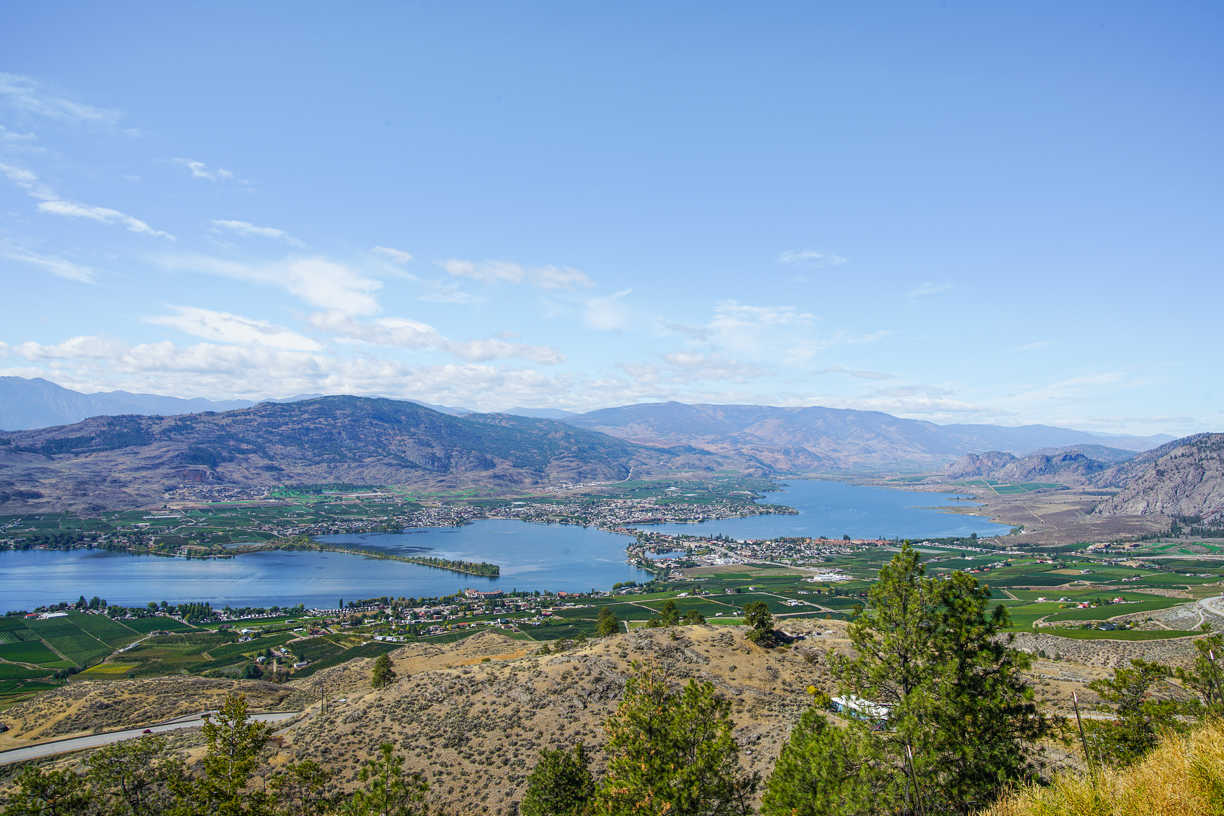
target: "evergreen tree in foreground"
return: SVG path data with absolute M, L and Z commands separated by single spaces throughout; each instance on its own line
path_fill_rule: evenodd
M 353 793 L 340 812 L 345 816 L 420 816 L 425 813 L 424 796 L 430 787 L 419 772 L 407 773 L 403 770 L 404 756 L 394 754 L 394 746 L 390 743 L 382 743 L 378 757 L 364 763 L 358 775 L 362 786 Z
M 799 805 L 794 791 L 819 791 L 800 814 L 968 813 L 991 803 L 1007 785 L 1032 778 L 1037 772 L 1035 742 L 1051 733 L 1054 724 L 1037 711 L 1032 690 L 1019 674 L 1030 666 L 1030 657 L 1013 649 L 1001 632 L 1011 623 L 1002 605 L 988 611 L 989 590 L 967 575 L 957 572 L 944 581 L 926 578 L 917 552 L 907 544 L 882 570 L 869 595 L 870 609 L 860 613 L 849 629 L 856 656 L 831 658 L 831 669 L 843 692 L 865 700 L 859 714 L 845 716 L 846 728 L 828 734 L 810 718 L 795 732 L 768 786 L 767 813 L 781 813 Z M 871 705 L 888 707 L 884 722 L 872 716 Z
M 526 792 L 519 808 L 520 816 L 581 816 L 595 793 L 595 786 L 583 744 L 579 742 L 572 753 L 564 750 L 542 750 L 540 760 L 528 779 Z
M 1135 659 L 1130 666 L 1115 669 L 1113 678 L 1096 680 L 1087 685 L 1105 701 L 1113 705 L 1118 719 L 1111 721 L 1092 721 L 1086 724 L 1089 742 L 1096 757 L 1090 758 L 1117 767 L 1128 765 L 1140 759 L 1159 744 L 1165 734 L 1187 731 L 1188 725 L 1180 719 L 1180 715 L 1193 713 L 1194 707 L 1167 694 L 1159 695 L 1157 690 L 1165 686 L 1171 670 L 1161 664 Z
M 751 812 L 751 799 L 759 783 L 759 776 L 742 771 L 738 761 L 738 746 L 732 736 L 733 725 L 729 716 L 730 702 L 717 694 L 712 683 L 691 681 L 681 689 L 673 689 L 660 669 L 651 666 L 628 680 L 621 704 L 606 724 L 608 761 L 607 771 L 590 811 L 608 816 L 627 816 L 631 814 L 667 814 L 671 816 L 740 816 Z

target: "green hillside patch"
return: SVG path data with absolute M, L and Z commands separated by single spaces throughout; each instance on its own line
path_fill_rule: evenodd
M 21 666 L 0 663 L 0 680 L 14 680 L 35 679 L 48 677 L 51 673 L 49 669 L 32 669 Z
M 40 692 L 54 690 L 59 686 L 34 680 L 0 680 L 0 702 L 16 702 L 34 695 L 33 692 Z M 26 695 L 21 697 L 15 695 Z
M 137 640 L 141 635 L 128 627 L 99 615 L 69 615 L 73 621 L 80 629 L 98 639 L 112 648 L 120 648 Z
M 163 617 L 151 617 L 120 621 L 123 625 L 143 635 L 153 631 L 164 631 L 175 632 L 192 631 L 193 627 L 175 619 Z
M 29 663 L 44 665 L 60 662 L 61 658 L 40 642 L 0 645 L 0 658 L 7 661 Z
M 1184 600 L 1158 597 L 1136 603 L 1110 604 L 1084 609 L 1071 609 L 1052 615 L 1047 619 L 1051 622 L 1064 621 L 1099 621 L 1122 615 L 1155 611 L 1164 609 L 1184 603 Z

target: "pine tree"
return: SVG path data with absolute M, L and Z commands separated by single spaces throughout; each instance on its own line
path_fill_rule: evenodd
M 830 724 L 816 705 L 805 712 L 793 730 L 767 782 L 762 804 L 762 816 L 820 816 L 827 814 L 869 812 L 871 799 L 875 793 L 869 787 L 857 784 L 855 778 L 859 764 L 854 741 L 849 739 L 846 731 Z
M 215 816 L 238 816 L 242 814 L 262 814 L 268 812 L 267 796 L 261 790 L 247 790 L 248 784 L 260 760 L 260 753 L 271 736 L 271 727 L 264 723 L 250 720 L 246 698 L 239 693 L 227 696 L 215 717 L 206 717 L 202 730 L 208 747 L 203 760 L 204 777 L 193 780 L 182 780 L 174 783 L 187 813 Z
M 69 770 L 55 770 L 45 771 L 34 766 L 26 766 L 16 778 L 17 789 L 10 794 L 6 809 L 2 812 L 7 816 L 75 816 L 88 811 L 92 798 L 82 778 Z
M 373 669 L 371 683 L 372 687 L 376 689 L 381 689 L 395 682 L 398 676 L 394 670 L 390 659 L 388 653 L 383 653 L 376 658 Z
M 86 777 L 95 801 L 106 801 L 108 813 L 140 815 L 164 813 L 170 805 L 172 782 L 183 778 L 185 772 L 182 763 L 168 754 L 166 737 L 159 735 L 147 735 L 135 740 L 127 740 L 102 747 L 93 752 L 86 763 L 89 769 Z
M 1001 632 L 1011 623 L 1002 605 L 987 611 L 990 591 L 960 572 L 943 581 L 926 578 L 917 552 L 907 544 L 881 572 L 869 594 L 870 610 L 859 614 L 849 629 L 856 656 L 831 659 L 831 668 L 843 691 L 887 710 L 886 728 L 872 716 L 847 716 L 844 734 L 836 739 L 799 738 L 795 751 L 803 756 L 790 767 L 808 766 L 811 781 L 844 779 L 845 804 L 807 812 L 877 814 L 909 809 L 924 812 L 966 813 L 989 804 L 1010 783 L 1031 778 L 1037 771 L 1035 742 L 1052 730 L 1052 723 L 1038 712 L 1031 689 L 1019 674 L 1031 665 L 1028 656 L 1013 649 Z
M 697 609 L 691 609 L 685 614 L 684 623 L 687 625 L 698 625 L 706 623 L 706 620 L 703 614 Z
M 1164 732 L 1186 731 L 1187 725 L 1179 719 L 1179 715 L 1190 713 L 1190 707 L 1169 696 L 1157 696 L 1156 690 L 1165 684 L 1170 672 L 1169 668 L 1156 663 L 1135 659 L 1130 668 L 1122 667 L 1115 669 L 1113 678 L 1099 679 L 1087 685 L 1105 701 L 1114 705 L 1117 720 L 1103 722 L 1095 721 L 1087 724 L 1088 738 L 1099 759 L 1109 765 L 1122 766 L 1133 763 L 1158 745 Z
M 564 750 L 543 750 L 539 761 L 529 777 L 524 797 L 519 806 L 519 813 L 523 816 L 581 816 L 595 793 L 595 786 L 583 744 L 579 741 L 572 754 Z
M 601 637 L 605 637 L 619 633 L 620 621 L 616 614 L 608 607 L 604 606 L 600 610 L 598 617 L 597 630 L 597 636 Z
M 679 691 L 672 688 L 662 672 L 652 666 L 629 679 L 618 711 L 606 722 L 608 759 L 607 772 L 592 806 L 592 813 L 610 816 L 657 813 L 672 816 L 735 816 L 751 813 L 751 798 L 759 783 L 759 776 L 742 771 L 738 761 L 738 747 L 732 736 L 729 701 L 717 694 L 712 683 L 691 681 Z
M 1187 687 L 1201 695 L 1204 711 L 1211 716 L 1224 716 L 1224 672 L 1221 668 L 1221 661 L 1224 661 L 1224 636 L 1216 634 L 1193 641 L 1197 651 L 1193 666 L 1189 669 L 1178 668 L 1176 672 L 1178 679 Z
M 766 646 L 770 645 L 773 641 L 772 616 L 766 603 L 761 601 L 746 603 L 744 607 L 745 622 L 750 628 L 748 638 L 754 642 Z
M 377 758 L 364 762 L 357 779 L 363 785 L 354 792 L 342 810 L 345 816 L 414 816 L 424 813 L 423 800 L 429 786 L 420 773 L 406 774 L 403 769 L 404 756 L 394 755 L 394 746 L 390 743 L 382 743 Z
M 660 614 L 660 622 L 662 626 L 674 626 L 678 624 L 680 619 L 678 609 L 674 601 L 669 599 L 664 605 Z

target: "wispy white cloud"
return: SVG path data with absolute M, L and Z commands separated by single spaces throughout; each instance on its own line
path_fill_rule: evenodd
M 110 208 L 85 205 L 63 200 L 49 187 L 40 181 L 34 173 L 26 169 L 0 163 L 0 173 L 29 195 L 39 201 L 37 209 L 42 212 L 76 218 L 84 218 L 107 224 L 118 224 L 135 233 L 164 237 L 169 240 L 175 240 L 174 236 L 166 232 L 154 229 L 145 222 L 121 212 Z
M 292 245 L 305 248 L 305 243 L 284 231 L 275 228 L 258 226 L 247 222 L 232 220 L 213 220 L 212 223 L 215 227 L 231 231 L 244 236 L 260 237 L 283 241 Z
M 215 182 L 229 179 L 234 177 L 234 173 L 230 171 L 221 168 L 211 169 L 208 166 L 201 162 L 183 158 L 177 158 L 172 160 L 177 164 L 185 166 L 189 169 L 193 178 L 203 179 Z
M 451 275 L 468 278 L 487 284 L 500 282 L 519 283 L 523 280 L 524 270 L 520 265 L 503 261 L 487 261 L 477 262 L 455 259 L 450 259 L 438 263 L 442 268 Z
M 38 144 L 37 134 L 30 132 L 17 132 L 0 125 L 0 144 L 6 152 L 12 155 L 22 154 L 33 155 L 45 152 L 45 148 Z
M 60 360 L 79 360 L 90 361 L 114 359 L 126 347 L 120 341 L 101 336 L 78 336 L 53 344 L 45 344 L 29 341 L 6 347 L 16 354 L 32 362 L 40 362 Z
M 412 262 L 414 259 L 412 255 L 408 253 L 394 248 L 382 246 L 375 246 L 369 251 L 375 254 L 380 255 L 393 262 L 402 265 Z
M 811 353 L 802 353 L 796 358 L 793 353 L 812 341 L 807 331 L 817 323 L 814 315 L 789 306 L 753 306 L 726 299 L 715 306 L 714 315 L 707 327 L 709 342 L 714 346 L 735 354 L 791 353 L 787 355 L 792 363 L 806 358 Z
M 662 355 L 662 359 L 671 367 L 676 378 L 681 381 L 704 380 L 717 380 L 741 382 L 760 378 L 766 375 L 766 370 L 758 365 L 737 360 L 727 355 L 718 353 L 705 353 L 683 350 Z
M 38 211 L 69 217 L 90 219 L 105 224 L 118 224 L 135 233 L 163 237 L 169 240 L 176 240 L 174 236 L 166 232 L 154 229 L 145 222 L 110 208 L 84 205 L 61 200 L 40 201 Z
M 60 121 L 98 125 L 114 125 L 120 116 L 118 111 L 85 105 L 62 97 L 49 90 L 45 85 L 31 78 L 14 74 L 0 73 L 0 99 L 22 112 Z
M 545 365 L 555 365 L 564 361 L 564 356 L 551 347 L 513 342 L 518 336 L 508 333 L 493 338 L 467 341 L 457 341 L 444 337 L 434 326 L 405 318 L 385 317 L 366 322 L 358 321 L 339 311 L 331 310 L 310 315 L 309 321 L 314 327 L 342 338 L 380 346 L 424 350 L 437 350 L 470 362 L 510 359 L 522 359 Z
M 857 379 L 878 380 L 891 379 L 894 375 L 867 370 L 859 370 L 847 369 L 840 366 L 833 366 L 813 372 L 816 374 L 843 374 L 846 376 Z
M 95 271 L 88 267 L 62 258 L 42 255 L 6 246 L 0 246 L 0 257 L 36 266 L 56 276 L 85 283 L 96 283 Z
M 1035 406 L 1046 406 L 1057 403 L 1080 403 L 1099 398 L 1102 392 L 1122 387 L 1134 387 L 1136 383 L 1128 383 L 1125 371 L 1115 370 L 1098 372 L 1061 379 L 1035 388 L 1026 388 L 1000 400 L 1001 404 L 1019 405 L 1029 409 Z
M 947 283 L 939 284 L 930 282 L 926 282 L 918 287 L 906 293 L 906 297 L 912 299 L 926 297 L 953 289 L 952 285 Z
M 291 258 L 284 260 L 247 262 L 231 261 L 203 255 L 179 255 L 162 257 L 159 263 L 167 269 L 205 273 L 283 289 L 316 307 L 339 310 L 350 315 L 370 315 L 381 310 L 375 295 L 383 284 L 346 266 L 318 257 Z
M 432 280 L 428 278 L 417 281 L 427 290 L 418 297 L 423 301 L 437 303 L 445 303 L 455 305 L 464 305 L 484 302 L 485 298 L 467 292 L 452 282 Z
M 529 280 L 533 285 L 543 289 L 560 289 L 571 290 L 579 287 L 590 288 L 596 284 L 585 274 L 578 270 L 567 267 L 549 266 L 530 270 L 529 275 Z
M 837 266 L 846 263 L 847 259 L 834 254 L 818 252 L 813 250 L 788 250 L 780 254 L 777 259 L 780 263 L 811 268 L 816 268 Z
M 624 303 L 624 299 L 631 293 L 633 289 L 625 289 L 609 296 L 589 298 L 584 305 L 584 322 L 591 328 L 604 331 L 624 328 L 630 323 L 630 314 Z
M 263 321 L 249 319 L 238 315 L 195 307 L 171 306 L 172 314 L 145 318 L 145 322 L 176 329 L 185 333 L 211 341 L 243 345 L 252 344 L 294 351 L 316 351 L 322 348 L 320 344 L 309 338 L 282 327 Z
M 572 268 L 551 266 L 529 268 L 507 261 L 483 261 L 477 262 L 458 259 L 448 259 L 438 264 L 451 275 L 475 280 L 485 284 L 504 283 L 525 283 L 543 289 L 559 289 L 572 290 L 578 287 L 590 288 L 595 284 L 585 273 Z
M 1012 348 L 1011 352 L 1021 352 L 1049 348 L 1055 344 L 1051 341 L 1037 341 Z
M 19 133 L 11 130 L 0 124 L 0 141 L 11 143 L 31 142 L 37 139 L 37 135 L 32 132 L 24 133 Z
M 26 169 L 3 163 L 0 163 L 0 172 L 16 186 L 25 191 L 32 197 L 42 200 L 53 200 L 57 197 L 48 186 L 39 181 L 37 175 Z

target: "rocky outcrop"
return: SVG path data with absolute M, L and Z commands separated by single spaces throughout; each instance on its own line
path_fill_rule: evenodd
M 1147 463 L 1143 471 L 1130 479 L 1119 493 L 1099 505 L 1093 512 L 1097 515 L 1137 515 L 1158 514 L 1174 517 L 1198 518 L 1208 523 L 1224 522 L 1224 434 L 1204 434 L 1164 446 L 1162 455 Z
M 1077 452 L 1059 453 L 1051 455 L 1035 454 L 1019 458 L 1008 453 L 993 451 L 982 454 L 970 454 L 963 457 L 949 470 L 948 477 L 953 480 L 969 478 L 987 478 L 1009 483 L 1054 482 L 1071 485 L 1089 484 L 1092 476 L 1105 470 L 1106 466 Z
M 957 480 L 968 478 L 994 478 L 997 472 L 1017 461 L 1017 457 L 1009 453 L 997 451 L 991 451 L 981 454 L 970 453 L 960 458 L 948 471 L 948 479 Z

